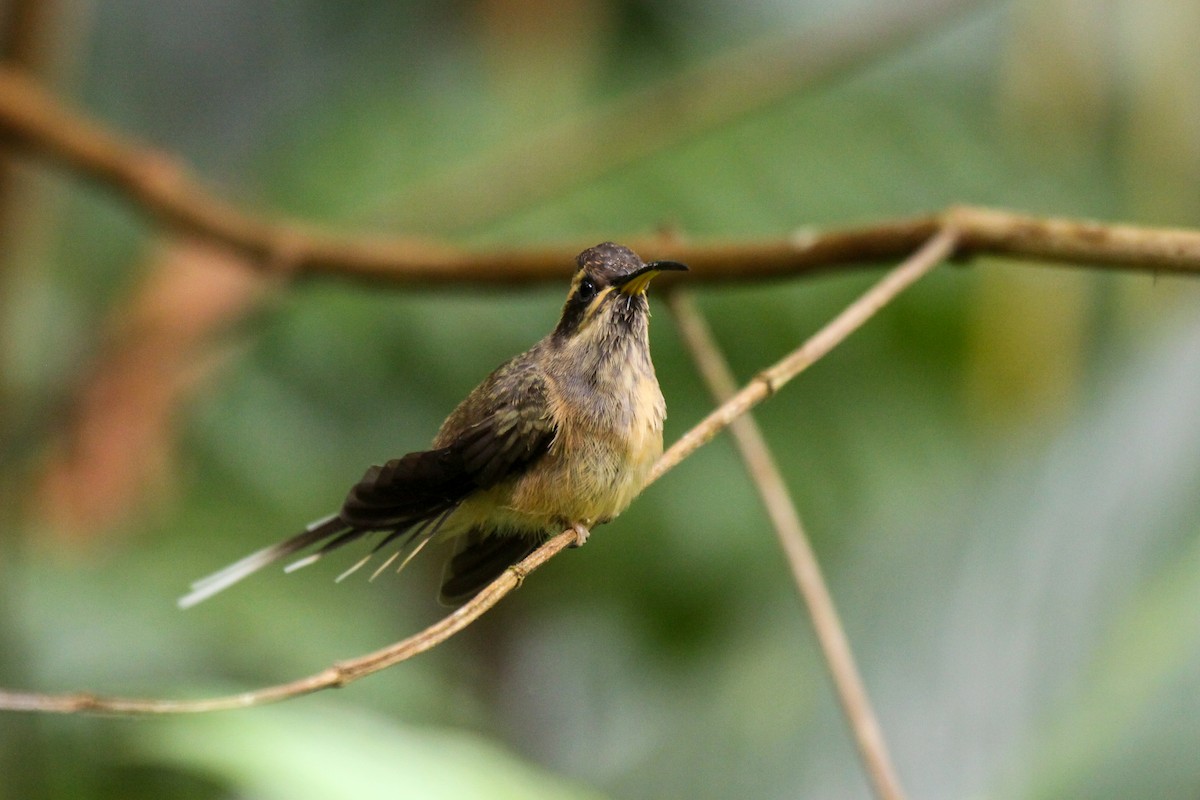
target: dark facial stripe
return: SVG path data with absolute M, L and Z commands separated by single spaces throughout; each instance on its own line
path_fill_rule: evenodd
M 563 308 L 561 319 L 554 333 L 555 337 L 562 338 L 569 337 L 579 328 L 586 314 L 587 309 L 590 303 L 582 299 L 577 292 L 573 291 L 569 296 Z
M 573 288 L 564 306 L 561 319 L 555 330 L 555 336 L 559 338 L 572 336 L 584 326 L 591 317 L 602 313 L 603 307 L 615 301 L 617 294 L 612 286 L 604 286 L 592 292 L 585 292 L 580 286 L 578 278 L 573 284 Z

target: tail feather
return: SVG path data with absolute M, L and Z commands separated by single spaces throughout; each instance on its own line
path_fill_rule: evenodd
M 445 564 L 442 583 L 439 594 L 439 601 L 443 606 L 456 607 L 467 602 L 510 567 L 523 559 L 535 550 L 540 542 L 536 539 L 517 535 L 491 534 L 477 530 L 473 530 L 460 539 L 455 553 Z
M 297 535 L 253 553 L 238 561 L 192 584 L 192 591 L 178 600 L 178 606 L 184 610 L 205 600 L 263 568 L 273 563 L 296 553 L 312 545 L 332 537 L 340 537 L 350 531 L 350 527 L 336 514 L 313 523 Z
M 438 532 L 458 505 L 454 505 L 438 514 L 419 521 L 414 524 L 388 532 L 386 536 L 374 545 L 368 554 L 336 578 L 336 583 L 341 581 L 362 567 L 382 549 L 397 539 L 401 540 L 396 551 L 370 576 L 372 581 L 397 558 L 403 555 L 403 559 L 397 572 L 401 572 L 412 559 Z M 297 564 L 302 565 L 310 560 L 314 560 L 328 551 L 353 538 L 360 533 L 351 528 L 351 533 L 339 535 L 313 555 Z

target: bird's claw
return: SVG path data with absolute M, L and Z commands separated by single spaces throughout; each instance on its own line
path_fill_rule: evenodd
M 514 576 L 516 584 L 514 588 L 519 588 L 523 583 L 528 574 L 527 570 L 523 569 L 518 565 L 510 565 L 507 569 Z
M 572 527 L 572 529 L 575 534 L 575 540 L 569 547 L 576 548 L 583 546 L 589 538 L 590 533 L 589 529 L 581 524 L 576 523 Z

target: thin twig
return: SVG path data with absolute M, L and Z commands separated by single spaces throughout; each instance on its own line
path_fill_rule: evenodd
M 818 642 L 843 710 L 856 742 L 864 767 L 880 800 L 903 800 L 905 794 L 891 760 L 883 733 L 856 665 L 849 642 L 810 541 L 804 529 L 797 509 L 768 444 L 752 414 L 747 413 L 731 422 L 730 429 L 747 470 L 759 492 L 791 569 L 794 581 L 808 609 Z M 666 297 L 680 334 L 716 402 L 725 403 L 735 394 L 737 387 L 735 378 L 705 320 L 686 291 L 673 291 Z
M 110 186 L 164 225 L 227 245 L 261 268 L 299 275 L 322 275 L 410 286 L 465 285 L 516 286 L 533 282 L 561 280 L 578 250 L 578 242 L 547 247 L 475 252 L 442 242 L 411 238 L 376 239 L 333 235 L 296 222 L 274 222 L 248 215 L 206 192 L 170 157 L 126 141 L 64 106 L 29 77 L 0 68 L 0 141 Z M 1200 231 L 1152 228 L 1030 216 L 999 210 L 961 206 L 932 215 L 825 232 L 804 231 L 773 241 L 691 243 L 669 235 L 621 239 L 648 260 L 668 257 L 686 262 L 694 270 L 688 281 L 762 280 L 890 261 L 907 256 L 946 225 L 960 231 L 960 256 L 989 254 L 1063 264 L 1096 265 L 1137 271 L 1200 273 Z
M 577 541 L 577 533 L 572 529 L 552 538 L 519 563 L 511 567 L 470 601 L 431 626 L 408 638 L 375 652 L 336 664 L 318 673 L 293 681 L 239 694 L 198 700 L 171 700 L 107 697 L 84 693 L 54 695 L 0 691 L 0 709 L 49 713 L 90 713 L 133 716 L 197 713 L 243 708 L 271 703 L 331 688 L 338 688 L 398 663 L 434 647 L 468 626 L 522 582 L 526 576 L 561 551 Z
M 324 671 L 299 680 L 233 696 L 192 701 L 166 701 L 150 699 L 112 698 L 76 693 L 62 695 L 0 691 L 0 709 L 50 713 L 74 713 L 81 712 L 134 715 L 189 713 L 245 707 L 277 701 L 327 688 L 342 686 L 427 650 L 470 624 L 518 585 L 528 573 L 577 540 L 575 531 L 567 531 L 548 541 L 482 591 L 479 596 L 433 626 L 401 642 L 371 654 L 340 663 Z M 941 232 L 909 259 L 891 271 L 801 347 L 756 377 L 750 384 L 686 434 L 657 463 L 651 480 L 655 480 L 713 437 L 719 430 L 770 394 L 843 340 L 878 310 L 952 251 L 956 238 L 952 232 Z
M 795 351 L 761 372 L 736 394 L 688 431 L 668 449 L 655 465 L 648 482 L 652 483 L 714 437 L 733 421 L 774 393 L 798 374 L 826 354 L 901 292 L 952 254 L 958 242 L 958 232 L 949 228 L 939 232 L 909 258 L 887 274 Z

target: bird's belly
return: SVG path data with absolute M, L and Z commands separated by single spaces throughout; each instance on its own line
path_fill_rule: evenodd
M 530 487 L 538 495 L 546 489 L 561 507 L 557 512 L 562 521 L 590 526 L 612 519 L 624 510 L 642 489 L 650 468 L 663 450 L 660 433 L 657 437 L 646 436 L 619 444 L 597 440 L 581 447 L 582 454 L 559 464 L 546 486 Z M 531 493 L 528 499 L 541 500 Z M 517 495 L 514 500 L 525 499 Z
M 587 392 L 553 391 L 551 399 L 551 415 L 556 422 L 556 436 L 548 451 L 520 475 L 467 498 L 453 516 L 447 529 L 483 528 L 500 534 L 551 535 L 577 523 L 589 527 L 610 520 L 623 511 L 643 488 L 650 471 L 664 449 L 662 435 L 665 405 L 647 356 L 645 369 L 619 369 L 606 384 Z
M 651 468 L 662 452 L 661 422 L 655 420 L 618 436 L 609 431 L 579 432 L 560 441 L 525 475 L 495 488 L 479 499 L 490 511 L 485 512 L 491 527 L 526 532 L 555 533 L 575 523 L 589 527 L 610 520 L 626 508 L 642 489 Z

